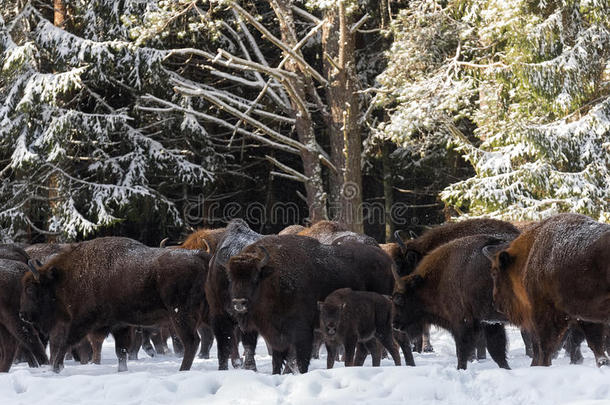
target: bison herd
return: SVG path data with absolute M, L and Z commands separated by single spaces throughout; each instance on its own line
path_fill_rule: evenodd
M 340 358 L 347 366 L 362 365 L 368 353 L 377 367 L 385 351 L 397 366 L 401 364 L 400 350 L 407 365 L 415 366 L 412 351 L 432 351 L 428 330 L 431 324 L 448 330 L 455 340 L 458 369 L 466 369 L 469 360 L 489 355 L 501 368 L 508 368 L 505 324 L 520 326 L 533 365 L 548 366 L 562 345 L 569 351 L 573 363 L 582 362 L 579 346 L 585 338 L 599 366 L 608 364 L 610 309 L 610 227 L 583 215 L 559 214 L 538 222 L 514 224 L 494 219 L 470 219 L 431 228 L 418 237 L 407 239 L 396 233 L 396 242 L 379 245 L 373 238 L 348 231 L 340 224 L 324 220 L 307 228 L 294 224 L 276 235 L 259 235 L 238 218 L 221 229 L 201 229 L 192 233 L 180 246 L 149 247 L 126 237 L 105 237 L 73 244 L 0 245 L 0 371 L 7 372 L 15 361 L 26 361 L 32 367 L 50 363 L 55 372 L 60 372 L 67 354 L 82 362 L 99 362 L 102 339 L 113 334 L 119 371 L 127 370 L 127 362 L 143 347 L 149 355 L 167 352 L 167 339 L 172 336 L 175 350 L 183 354 L 180 370 L 189 370 L 201 344 L 200 357 L 208 357 L 213 338 L 217 341 L 219 370 L 228 369 L 228 364 L 256 371 L 255 348 L 260 334 L 272 356 L 273 373 L 306 373 L 322 342 L 326 345 L 328 369 Z M 239 352 L 239 342 L 243 345 L 243 359 Z M 50 346 L 50 360 L 46 353 L 46 344 Z

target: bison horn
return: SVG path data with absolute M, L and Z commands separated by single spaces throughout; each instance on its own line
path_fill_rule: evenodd
M 407 248 L 402 239 L 400 230 L 397 230 L 394 234 L 396 241 L 400 249 L 403 254 L 406 253 L 407 249 Z
M 258 246 L 259 249 L 264 253 L 264 257 L 260 260 L 257 266 L 257 267 L 259 270 L 261 269 L 269 263 L 270 257 L 269 253 L 265 247 L 263 246 Z
M 396 266 L 393 262 L 391 266 L 392 273 L 394 277 L 396 285 L 397 285 L 400 287 L 402 287 L 404 283 L 403 282 L 403 281 L 398 273 Z
M 411 239 L 415 239 L 417 238 L 417 234 L 411 230 L 409 230 L 409 234 L 411 238 Z
M 207 253 L 211 253 L 211 249 L 207 241 L 203 238 L 201 238 L 202 245 L 203 251 L 204 249 Z
M 169 240 L 169 238 L 165 238 L 160 242 L 159 247 L 161 248 L 165 248 L 167 243 Z
M 36 281 L 37 279 L 37 282 L 40 278 L 40 274 L 38 270 L 34 261 L 32 260 L 28 260 L 28 265 L 29 269 L 33 275 Z
M 493 261 L 493 260 L 495 256 L 495 252 L 492 251 L 492 248 L 496 246 L 494 245 L 487 245 L 482 248 L 482 252 L 484 256 L 488 258 L 489 260 Z

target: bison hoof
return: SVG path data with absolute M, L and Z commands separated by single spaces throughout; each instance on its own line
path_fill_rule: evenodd
M 255 361 L 246 361 L 244 364 L 243 368 L 247 370 L 257 371 L 257 369 Z
M 64 365 L 62 364 L 60 365 L 54 366 L 53 368 L 53 372 L 58 374 L 64 369 Z
M 423 352 L 427 353 L 434 352 L 433 346 L 431 345 L 425 345 L 423 348 Z
M 610 364 L 610 360 L 606 357 L 602 357 L 597 360 L 597 365 L 598 367 L 607 366 Z
M 238 359 L 232 360 L 232 364 L 233 368 L 238 369 L 243 367 L 243 360 L 240 358 L 236 358 Z
M 209 353 L 204 353 L 200 352 L 198 355 L 198 358 L 201 359 L 208 359 L 210 358 Z

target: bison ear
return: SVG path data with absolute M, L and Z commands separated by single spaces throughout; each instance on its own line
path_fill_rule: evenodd
M 405 262 L 414 268 L 416 266 L 420 259 L 420 257 L 419 253 L 413 250 L 408 250 L 405 255 Z
M 501 269 L 506 269 L 511 263 L 513 259 L 510 255 L 505 249 L 498 254 L 498 261 Z

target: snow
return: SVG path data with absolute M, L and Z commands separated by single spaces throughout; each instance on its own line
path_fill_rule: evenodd
M 610 404 L 610 368 L 598 369 L 594 364 L 593 355 L 586 345 L 582 346 L 584 358 L 584 365 L 569 365 L 569 360 L 563 352 L 550 368 L 529 367 L 530 359 L 525 356 L 523 344 L 518 329 L 509 328 L 509 362 L 513 370 L 502 370 L 490 359 L 470 363 L 466 371 L 456 371 L 455 345 L 447 332 L 433 328 L 432 341 L 435 353 L 414 354 L 417 367 L 394 367 L 389 359 L 384 359 L 380 368 L 370 368 L 370 357 L 362 368 L 345 368 L 338 362 L 333 370 L 325 370 L 325 354 L 318 360 L 313 360 L 309 373 L 302 375 L 271 376 L 271 358 L 267 353 L 263 340 L 259 340 L 256 359 L 259 369 L 257 373 L 241 370 L 218 371 L 214 345 L 210 360 L 196 359 L 191 372 L 177 372 L 181 359 L 171 356 L 160 356 L 151 360 L 142 350 L 139 361 L 128 361 L 129 372 L 118 374 L 112 339 L 107 339 L 104 344 L 101 365 L 81 365 L 67 360 L 65 369 L 57 376 L 48 366 L 40 369 L 30 369 L 24 364 L 14 366 L 9 373 L 0 375 L 0 404 L 58 403 L 119 404 L 312 404 L 356 403 L 365 404 L 465 404 L 469 403 L 492 404 L 570 404 L 589 405 Z

